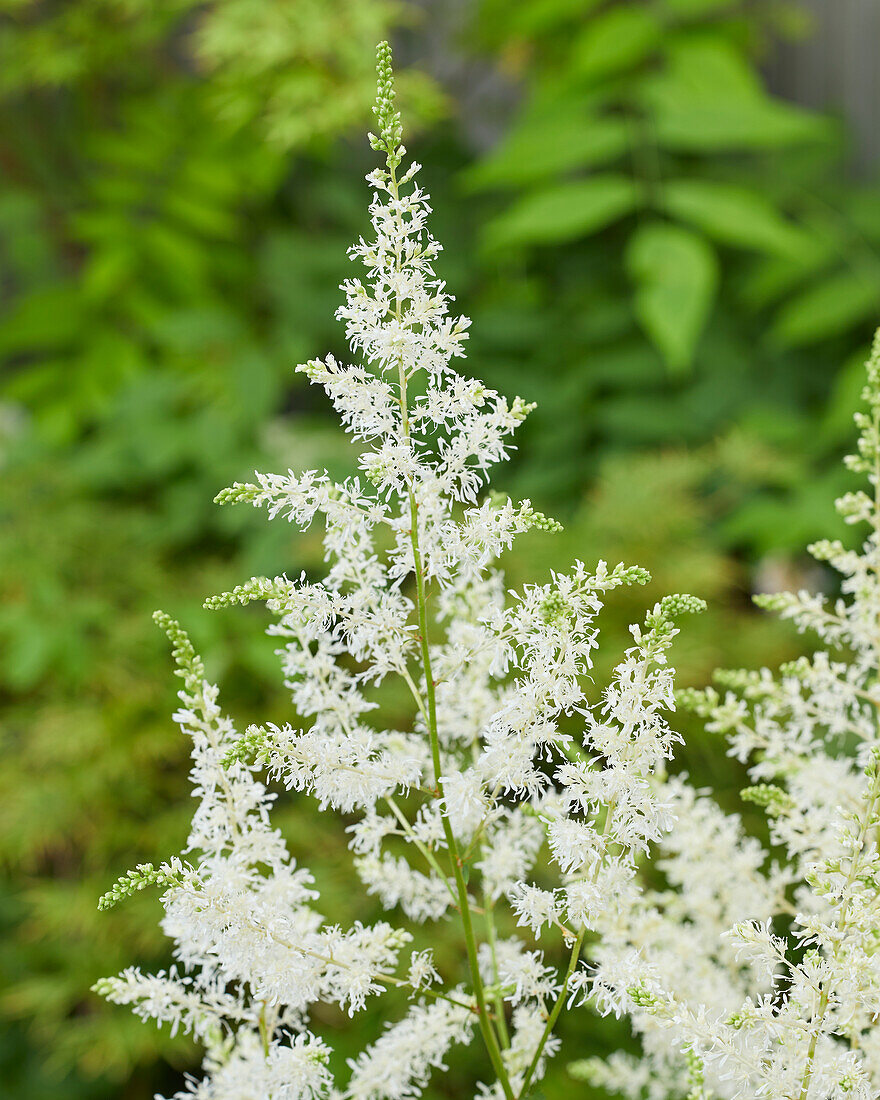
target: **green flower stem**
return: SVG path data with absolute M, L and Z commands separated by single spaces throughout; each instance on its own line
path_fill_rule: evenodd
M 494 914 L 494 902 L 484 893 L 484 904 L 487 939 L 490 947 L 494 978 L 496 985 L 499 981 Z M 510 1047 L 510 1041 L 506 1022 L 502 992 L 499 987 L 493 998 L 495 1007 L 496 1025 L 501 1045 L 506 1049 Z
M 587 930 L 582 926 L 572 947 L 562 988 L 555 1004 L 548 1017 L 546 1025 L 524 1078 L 517 1100 L 525 1100 L 530 1085 L 545 1045 L 556 1024 L 564 1006 L 568 988 L 568 984 L 577 965 L 585 936 Z
M 586 933 L 586 926 L 581 926 L 574 941 L 562 987 L 556 1002 L 547 1020 L 545 1028 L 526 1073 L 517 1100 L 525 1100 L 532 1080 L 545 1045 L 555 1026 L 564 1006 L 568 991 L 568 986 L 578 962 Z M 603 839 L 608 836 L 615 811 L 616 802 L 609 802 L 601 835 Z
M 489 1056 L 507 1100 L 514 1100 L 514 1094 L 501 1055 L 501 1051 L 490 1018 L 478 962 L 476 941 L 467 890 L 462 870 L 463 865 L 448 815 L 444 812 L 441 816 L 446 842 L 450 853 L 458 896 L 463 930 L 481 1030 Z M 413 550 L 422 663 L 425 676 L 429 735 L 436 787 L 439 797 L 443 797 L 439 740 L 437 728 L 435 692 L 431 668 L 428 637 L 428 624 L 424 580 L 419 546 L 417 504 L 411 491 L 409 495 L 411 518 L 411 542 Z M 405 404 L 405 378 L 401 369 L 402 400 Z
M 476 939 L 474 932 L 471 908 L 463 873 L 463 864 L 448 816 L 444 812 L 441 816 L 444 834 L 451 859 L 474 994 L 477 1004 L 480 1028 L 488 1054 L 507 1100 L 514 1100 L 514 1094 L 501 1056 L 501 1052 L 487 1005 L 484 987 L 479 970 Z M 427 604 L 418 530 L 418 506 L 411 488 L 408 494 L 410 513 L 410 537 L 413 555 L 422 668 L 426 686 L 427 722 L 437 796 L 443 798 L 442 770 L 436 712 L 435 686 L 432 674 L 429 647 Z M 409 440 L 410 432 L 407 397 L 407 376 L 401 361 L 398 365 L 403 435 Z M 394 164 L 389 164 L 391 190 L 395 199 L 399 198 Z M 394 306 L 397 319 L 401 320 L 401 304 L 399 299 Z
M 450 882 L 447 874 L 443 870 L 435 856 L 427 846 L 416 837 L 408 820 L 392 796 L 386 796 L 386 802 L 400 823 L 406 835 L 423 856 L 429 865 L 441 879 L 449 892 L 454 906 L 458 908 L 458 897 Z
M 264 1057 L 268 1058 L 270 1050 L 270 1036 L 266 1020 L 267 1004 L 264 1000 L 261 1006 L 258 1022 L 259 1032 L 263 1050 Z

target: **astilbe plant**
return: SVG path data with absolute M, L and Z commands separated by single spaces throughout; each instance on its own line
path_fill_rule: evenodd
M 618 1055 L 574 1065 L 575 1075 L 628 1097 L 664 1098 L 685 1093 L 696 1100 L 876 1100 L 880 1095 L 880 331 L 867 364 L 858 452 L 846 465 L 867 478 L 868 488 L 840 497 L 836 507 L 848 523 L 869 525 L 861 552 L 848 549 L 839 541 L 818 541 L 808 550 L 840 575 L 841 596 L 832 600 L 805 592 L 757 597 L 757 602 L 819 638 L 818 650 L 778 670 L 719 672 L 717 689 L 681 692 L 681 698 L 707 720 L 707 729 L 728 738 L 730 755 L 747 764 L 752 785 L 743 791 L 744 799 L 766 811 L 772 852 L 744 833 L 739 816 L 724 814 L 709 797 L 678 780 L 662 780 L 675 814 L 674 828 L 658 845 L 664 888 L 632 894 L 625 921 L 604 928 L 594 992 L 605 1011 L 628 1011 L 643 1042 L 644 1057 Z
M 452 1045 L 481 1040 L 491 1072 L 479 1095 L 508 1100 L 528 1096 L 559 1044 L 553 1030 L 564 1006 L 588 996 L 589 976 L 581 950 L 632 895 L 638 860 L 670 827 L 670 806 L 654 784 L 677 739 L 663 716 L 673 701 L 668 655 L 676 614 L 701 607 L 692 596 L 669 596 L 654 607 L 598 699 L 585 696 L 602 599 L 615 588 L 648 580 L 641 568 L 574 565 L 570 572 L 508 594 L 495 561 L 521 531 L 559 527 L 530 506 L 493 495 L 481 498 L 490 466 L 508 456 L 511 436 L 530 408 L 454 371 L 469 323 L 448 313 L 449 299 L 432 266 L 440 248 L 426 230 L 427 196 L 414 182 L 419 165 L 400 171 L 404 154 L 387 44 L 380 45 L 375 148 L 386 165 L 370 174 L 373 238 L 350 249 L 369 277 L 344 283 L 345 303 L 338 311 L 360 366 L 343 366 L 331 357 L 299 368 L 326 391 L 359 450 L 360 476 L 335 484 L 325 473 L 263 475 L 219 493 L 219 503 L 246 502 L 303 526 L 322 520 L 328 572 L 323 581 L 256 578 L 207 603 L 213 607 L 264 599 L 278 620 L 272 628 L 301 728 L 267 722 L 240 734 L 223 713 L 197 654 L 177 622 L 156 614 L 172 641 L 183 688 L 176 719 L 193 743 L 193 783 L 199 801 L 184 857 L 132 870 L 100 902 L 106 906 L 150 884 L 162 888 L 163 928 L 175 943 L 176 968 L 151 977 L 134 968 L 97 984 L 98 992 L 146 1017 L 190 1031 L 205 1044 L 204 1078 L 184 1091 L 205 1100 L 281 1100 L 329 1096 L 363 1100 L 417 1097 Z M 274 780 L 352 818 L 349 843 L 360 880 L 394 918 L 342 929 L 323 918 L 310 871 L 295 865 L 269 815 L 273 797 L 259 777 L 263 769 Z M 331 1048 L 309 1026 L 310 1006 L 329 1001 L 353 1014 L 392 986 L 406 990 L 415 1003 L 344 1069 L 331 1073 Z M 441 976 L 430 951 L 411 951 L 408 924 L 457 921 L 467 973 Z M 398 677 L 412 699 L 412 722 L 399 730 L 370 723 L 376 687 Z M 530 935 L 543 933 L 565 943 L 564 971 L 548 964 Z M 524 933 L 504 939 L 495 930 L 503 906 Z M 581 737 L 562 730 L 579 716 Z M 543 886 L 532 881 L 537 860 Z

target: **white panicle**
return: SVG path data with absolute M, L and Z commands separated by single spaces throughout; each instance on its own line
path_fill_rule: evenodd
M 428 1081 L 432 1069 L 445 1069 L 444 1060 L 447 1050 L 454 1044 L 469 1042 L 475 1018 L 467 1005 L 438 1000 L 431 1004 L 420 1003 L 413 1006 L 401 1022 L 390 1025 L 381 1037 L 355 1060 L 349 1063 L 352 1073 L 348 1086 L 344 1094 L 345 1100 L 407 1100 L 420 1096 Z M 462 989 L 451 990 L 452 997 L 462 994 Z
M 880 407 L 880 332 L 867 365 L 857 453 L 846 465 L 866 478 L 869 489 L 848 493 L 836 503 L 845 520 L 870 528 L 860 551 L 827 540 L 813 545 L 810 553 L 839 573 L 841 597 L 832 601 L 805 593 L 758 597 L 756 601 L 818 636 L 819 651 L 779 669 L 718 673 L 718 688 L 680 694 L 706 721 L 707 729 L 728 739 L 730 753 L 748 766 L 752 785 L 741 794 L 765 812 L 775 859 L 730 816 L 678 778 L 663 785 L 677 819 L 673 831 L 658 842 L 666 886 L 633 897 L 629 912 L 602 915 L 595 989 L 607 1010 L 628 1010 L 645 1049 L 641 1061 L 581 1064 L 578 1074 L 630 1096 L 648 1080 L 666 1094 L 725 1100 L 876 1100 L 880 1095 L 880 846 Z
M 638 861 L 671 827 L 673 796 L 656 781 L 678 738 L 665 721 L 672 704 L 672 671 L 666 662 L 678 615 L 701 608 L 692 597 L 668 597 L 653 608 L 603 693 L 590 680 L 603 601 L 613 590 L 649 580 L 642 568 L 583 564 L 509 594 L 497 561 L 521 532 L 561 527 L 531 505 L 486 492 L 490 468 L 510 455 L 514 432 L 533 407 L 457 372 L 470 322 L 449 312 L 451 299 L 434 268 L 441 248 L 428 231 L 429 198 L 416 182 L 418 164 L 405 171 L 388 45 L 380 45 L 375 147 L 386 163 L 370 175 L 372 232 L 349 252 L 366 270 L 342 284 L 345 300 L 338 312 L 357 363 L 315 359 L 300 368 L 311 384 L 322 387 L 358 449 L 359 474 L 338 483 L 323 471 L 258 475 L 219 493 L 218 503 L 246 503 L 324 535 L 326 576 L 257 577 L 205 602 L 211 609 L 262 599 L 276 618 L 271 628 L 296 717 L 290 725 L 262 718 L 240 735 L 219 708 L 216 692 L 180 626 L 162 615 L 184 683 L 177 720 L 193 744 L 194 817 L 185 859 L 135 868 L 104 897 L 106 906 L 148 885 L 159 885 L 178 968 L 149 978 L 133 970 L 99 984 L 99 992 L 145 1016 L 192 1032 L 207 1045 L 203 1080 L 190 1090 L 204 1100 L 408 1100 L 419 1095 L 452 1046 L 480 1034 L 479 1071 L 486 1096 L 524 1100 L 559 1046 L 553 1029 L 563 1008 L 588 996 L 581 956 L 587 933 L 615 922 L 634 905 Z M 313 877 L 295 865 L 270 817 L 273 798 L 260 775 L 315 801 L 319 810 L 342 812 L 361 889 L 387 909 L 388 920 L 342 928 L 320 912 Z M 419 1000 L 346 1068 L 308 1027 L 315 1005 L 332 1004 L 353 1015 L 370 999 L 396 990 L 393 1016 L 414 996 Z M 430 952 L 409 947 L 417 925 L 453 921 L 460 936 L 461 973 L 442 974 Z M 386 681 L 394 684 L 393 713 L 377 702 Z M 500 938 L 497 921 L 523 930 L 523 937 Z

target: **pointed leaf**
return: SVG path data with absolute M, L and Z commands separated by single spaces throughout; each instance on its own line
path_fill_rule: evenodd
M 846 331 L 855 324 L 880 317 L 880 281 L 873 272 L 844 271 L 810 287 L 785 305 L 777 316 L 772 335 L 778 343 L 790 347 L 806 345 Z
M 627 252 L 627 266 L 636 285 L 635 310 L 644 328 L 671 370 L 682 371 L 691 364 L 696 344 L 710 310 L 717 283 L 717 261 L 713 250 L 704 238 L 679 226 L 663 223 L 654 223 L 641 226 L 631 238 Z
M 629 177 L 609 173 L 546 188 L 528 195 L 490 223 L 485 231 L 484 244 L 491 249 L 511 245 L 550 243 L 571 240 L 594 233 L 634 210 L 640 203 L 640 190 Z
M 826 121 L 820 116 L 768 96 L 750 67 L 735 48 L 714 36 L 696 36 L 670 47 L 668 69 L 646 82 L 643 98 L 653 117 L 654 130 L 660 143 L 671 148 L 699 151 L 746 148 L 770 148 L 823 137 L 829 132 Z
M 640 62 L 661 42 L 662 30 L 658 16 L 641 2 L 637 4 L 618 5 L 589 21 L 572 49 L 572 65 L 575 74 L 583 78 L 598 79 L 619 72 Z
M 467 184 L 475 190 L 493 187 L 516 187 L 545 180 L 574 168 L 590 167 L 614 160 L 627 150 L 629 142 L 629 128 L 624 120 L 594 115 L 588 108 L 570 109 L 566 106 L 551 113 L 544 112 L 528 119 L 514 129 L 489 155 L 466 173 Z
M 668 182 L 663 188 L 664 205 L 670 215 L 690 223 L 721 243 L 779 254 L 788 257 L 801 257 L 809 253 L 812 244 L 808 234 L 786 220 L 768 199 L 754 190 L 709 180 L 681 179 Z

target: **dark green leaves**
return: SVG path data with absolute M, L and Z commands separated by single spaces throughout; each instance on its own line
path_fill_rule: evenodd
M 534 70 L 519 120 L 491 154 L 468 172 L 472 189 L 520 189 L 520 195 L 485 226 L 483 241 L 489 253 L 578 241 L 584 266 L 620 294 L 631 285 L 635 296 L 625 305 L 634 310 L 645 335 L 673 371 L 690 365 L 719 284 L 725 307 L 758 315 L 780 344 L 797 345 L 857 326 L 874 306 L 873 279 L 837 274 L 859 231 L 780 177 L 777 164 L 767 154 L 789 155 L 796 146 L 804 166 L 833 145 L 829 120 L 768 94 L 744 38 L 717 16 L 732 0 L 666 0 L 654 5 L 633 2 L 592 6 L 578 15 L 564 0 L 520 1 L 515 10 L 541 12 L 527 30 L 512 31 L 514 51 L 525 47 L 516 33 L 528 36 Z M 649 210 L 655 220 L 645 225 L 632 216 Z M 726 251 L 722 282 L 715 247 Z

